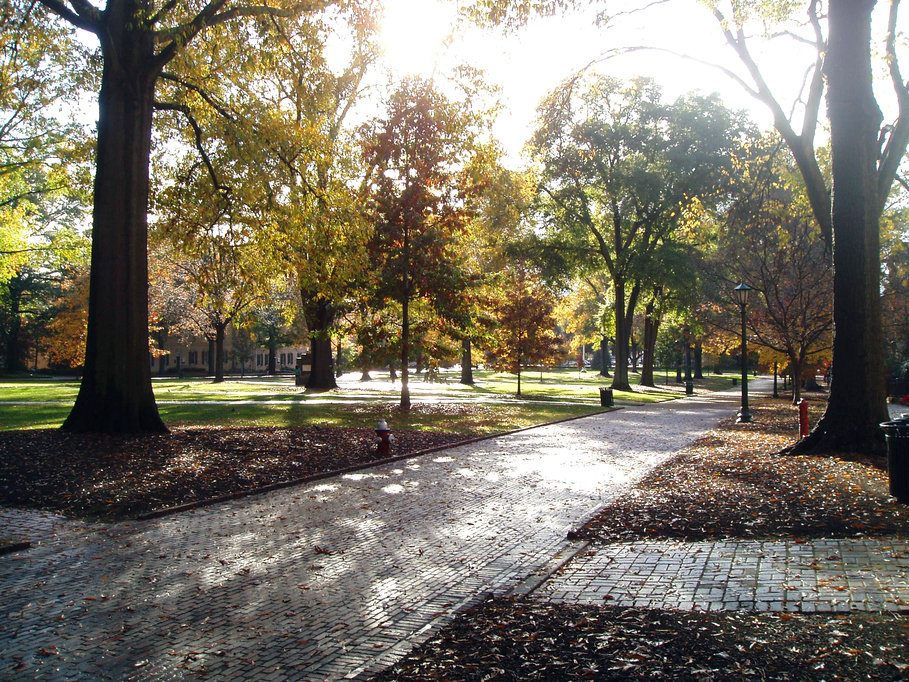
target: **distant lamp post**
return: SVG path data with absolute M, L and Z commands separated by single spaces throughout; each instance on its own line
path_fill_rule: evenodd
M 735 299 L 741 310 L 742 337 L 741 362 L 741 410 L 737 417 L 737 423 L 746 423 L 751 422 L 751 416 L 748 406 L 747 350 L 746 317 L 746 308 L 750 291 L 753 289 L 746 284 L 742 283 L 737 286 L 733 291 Z

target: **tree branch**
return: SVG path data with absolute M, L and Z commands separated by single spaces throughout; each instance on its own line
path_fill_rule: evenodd
M 336 4 L 339 0 L 310 0 L 299 2 L 287 9 L 283 9 L 262 5 L 243 5 L 220 11 L 229 0 L 212 0 L 189 22 L 175 28 L 157 32 L 155 36 L 156 42 L 166 43 L 157 56 L 156 61 L 158 68 L 162 68 L 187 44 L 201 31 L 205 28 L 243 17 L 266 16 L 292 17 L 304 13 L 316 12 Z
M 736 34 L 732 32 L 725 17 L 716 6 L 713 11 L 727 42 L 734 50 L 754 81 L 758 94 L 757 98 L 771 110 L 776 128 L 788 145 L 804 178 L 812 209 L 827 243 L 832 243 L 832 220 L 829 204 L 829 192 L 817 162 L 813 147 L 817 118 L 817 109 L 813 110 L 809 107 L 820 106 L 823 83 L 822 69 L 812 80 L 802 134 L 797 134 L 768 85 L 747 47 L 744 31 L 740 26 Z M 809 10 L 818 45 L 823 45 L 819 20 L 816 15 L 817 0 L 812 0 Z M 813 116 L 813 120 L 809 121 L 809 114 Z M 820 85 L 821 91 L 815 90 Z M 819 53 L 818 61 L 822 59 Z
M 66 21 L 79 28 L 98 35 L 103 25 L 103 16 L 101 11 L 91 5 L 85 0 L 70 0 L 76 11 L 69 9 L 61 0 L 37 0 L 45 7 Z
M 886 204 L 890 189 L 909 144 L 909 84 L 904 83 L 900 71 L 896 49 L 897 19 L 900 0 L 891 0 L 886 43 L 886 54 L 892 83 L 898 102 L 899 113 L 882 153 L 878 169 L 877 187 L 879 208 L 883 209 Z
M 630 53 L 646 51 L 662 53 L 718 70 L 741 86 L 751 96 L 760 99 L 760 93 L 751 86 L 733 71 L 719 64 L 698 58 L 688 54 L 678 52 L 670 49 L 650 46 L 629 46 L 621 48 L 615 48 L 587 64 L 580 71 L 584 71 L 597 64 Z
M 159 102 L 155 101 L 154 105 L 156 110 L 173 111 L 183 114 L 193 129 L 195 140 L 195 145 L 208 171 L 210 177 L 217 192 L 224 197 L 229 199 L 232 189 L 228 186 L 221 184 L 218 178 L 207 152 L 204 147 L 202 136 L 202 131 L 188 106 L 176 103 Z
M 160 78 L 181 86 L 197 94 L 218 113 L 223 117 L 233 123 L 236 122 L 232 113 L 219 103 L 207 92 L 198 86 L 182 79 L 175 75 L 167 72 L 161 72 Z

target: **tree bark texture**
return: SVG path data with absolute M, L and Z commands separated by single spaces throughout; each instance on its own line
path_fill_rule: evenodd
M 602 358 L 602 364 L 600 370 L 601 376 L 609 378 L 611 376 L 609 370 L 611 363 L 611 357 L 608 346 L 608 340 L 605 336 L 601 338 L 600 346 L 600 350 Z
M 17 275 L 11 279 L 8 285 L 10 298 L 9 307 L 9 322 L 6 330 L 6 371 L 12 373 L 24 368 L 21 359 L 20 337 L 21 331 L 21 302 L 23 290 L 21 286 L 17 286 L 21 283 L 21 277 Z
M 474 380 L 472 372 L 472 345 L 469 338 L 464 338 L 462 342 L 461 369 L 461 374 L 460 383 L 466 385 L 474 385 Z
M 276 359 L 278 344 L 276 337 L 273 330 L 270 330 L 267 342 L 268 352 L 268 358 L 267 375 L 274 376 L 277 372 L 277 359 Z
M 615 298 L 614 309 L 616 333 L 615 342 L 615 350 L 616 360 L 613 381 L 611 387 L 615 390 L 632 391 L 629 380 L 628 368 L 631 332 L 634 312 L 640 293 L 639 285 L 634 285 L 626 300 L 626 287 L 625 282 L 614 278 L 614 294 Z
M 224 350 L 225 330 L 228 322 L 216 324 L 215 328 L 214 351 L 213 355 L 214 369 L 214 382 L 219 383 L 224 381 L 224 373 L 225 361 Z
M 614 312 L 616 333 L 615 350 L 615 363 L 613 380 L 611 387 L 615 390 L 631 391 L 628 376 L 629 349 L 628 344 L 631 329 L 626 327 L 625 306 L 625 282 L 614 280 Z
M 153 57 L 153 36 L 147 32 L 131 30 L 129 17 L 113 15 L 133 11 L 120 3 L 108 8 L 107 30 L 99 35 L 104 59 L 100 92 L 94 196 L 92 252 L 85 368 L 78 397 L 62 429 L 73 432 L 167 432 L 157 410 L 151 383 L 148 328 L 147 226 L 150 146 L 156 73 Z
M 405 294 L 402 301 L 402 332 L 401 355 L 401 386 L 400 407 L 405 410 L 409 409 L 411 405 L 409 386 L 409 359 L 410 347 L 409 306 L 410 300 L 409 296 Z
M 327 299 L 320 297 L 309 306 L 306 315 L 306 322 L 309 329 L 309 334 L 311 349 L 311 371 L 304 387 L 308 390 L 330 390 L 337 387 L 332 364 L 333 351 L 330 332 L 334 319 L 334 308 Z
M 649 301 L 645 309 L 644 324 L 643 353 L 641 380 L 641 385 L 651 387 L 655 387 L 654 375 L 655 349 L 660 320 L 655 311 L 655 305 L 653 301 Z
M 875 0 L 831 0 L 829 8 L 829 42 L 825 66 L 828 82 L 828 112 L 830 121 L 833 185 L 832 218 L 834 242 L 834 374 L 826 412 L 810 436 L 795 446 L 794 452 L 874 452 L 883 449 L 883 438 L 877 424 L 887 419 L 881 322 L 879 209 L 877 189 L 878 134 L 882 116 L 873 95 L 871 61 L 871 14 Z

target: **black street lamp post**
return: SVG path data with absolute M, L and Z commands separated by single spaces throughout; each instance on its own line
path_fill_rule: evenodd
M 747 350 L 746 315 L 746 307 L 750 291 L 753 290 L 747 284 L 741 283 L 733 291 L 735 299 L 741 310 L 742 337 L 741 364 L 741 409 L 737 417 L 737 423 L 747 423 L 751 421 L 751 416 L 748 406 Z

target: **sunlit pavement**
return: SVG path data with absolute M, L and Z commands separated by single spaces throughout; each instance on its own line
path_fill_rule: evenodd
M 453 612 L 488 595 L 531 591 L 539 598 L 590 603 L 629 603 L 666 608 L 745 608 L 787 610 L 887 609 L 906 598 L 907 543 L 824 541 L 795 545 L 783 543 L 646 543 L 588 550 L 550 578 L 550 574 L 580 549 L 564 535 L 634 482 L 738 407 L 738 393 L 732 392 L 636 407 L 530 430 L 342 476 L 153 521 L 108 525 L 84 524 L 36 512 L 0 511 L 0 530 L 7 538 L 30 532 L 33 548 L 0 557 L 0 679 L 339 679 L 367 675 L 391 663 L 450 619 Z M 754 393 L 770 385 L 758 379 Z
M 579 546 L 565 540 L 565 533 L 723 417 L 736 413 L 738 395 L 732 391 L 608 413 L 525 431 L 306 485 L 217 505 L 164 519 L 101 526 L 65 522 L 56 516 L 0 512 L 0 527 L 37 521 L 32 549 L 0 557 L 0 677 L 39 679 L 336 679 L 366 675 L 392 662 L 447 621 L 455 611 L 491 593 L 502 594 L 537 586 Z

